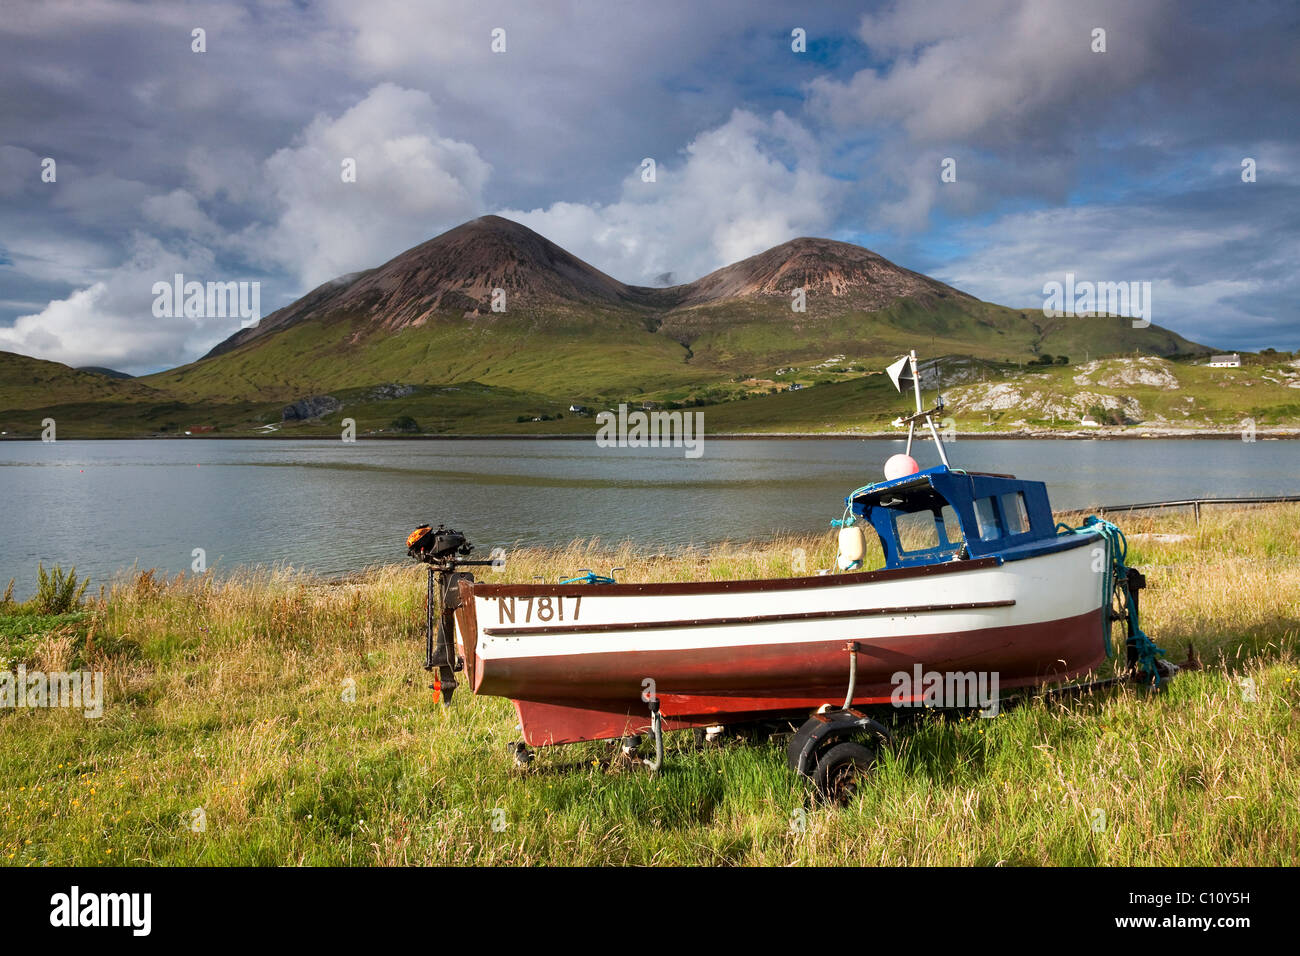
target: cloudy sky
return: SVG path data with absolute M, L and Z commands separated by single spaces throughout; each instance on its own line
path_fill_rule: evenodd
M 554 0 L 544 3 L 391 0 L 239 3 L 16 0 L 0 19 L 0 348 L 77 365 L 106 365 L 139 374 L 188 362 L 240 327 L 239 318 L 154 318 L 152 285 L 180 273 L 195 281 L 259 281 L 264 315 L 333 276 L 370 267 L 466 219 L 491 212 L 520 220 L 624 282 L 682 282 L 801 234 L 851 240 L 985 299 L 1025 309 L 1043 306 L 1043 284 L 1073 272 L 1080 280 L 1153 282 L 1153 321 L 1217 348 L 1300 348 L 1300 7 L 1290 0 L 1229 5 L 1158 0 L 931 0 L 927 2 L 782 4 L 759 0 Z M 342 160 L 355 159 L 356 182 L 342 182 Z M 794 29 L 806 31 L 806 52 L 792 50 Z M 645 157 L 656 160 L 655 182 L 640 175 Z M 504 29 L 505 52 L 493 52 L 494 29 Z M 42 180 L 44 160 L 54 159 L 54 182 Z M 1243 182 L 1243 161 L 1253 160 L 1254 182 Z M 194 29 L 204 30 L 205 52 L 195 52 Z M 947 158 L 956 181 L 940 179 Z

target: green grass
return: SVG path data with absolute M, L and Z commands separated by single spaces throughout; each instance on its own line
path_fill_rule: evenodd
M 1132 329 L 1131 320 L 1116 318 L 1046 319 L 1038 312 L 1016 310 L 972 299 L 902 299 L 876 312 L 849 308 L 835 301 L 810 299 L 806 313 L 792 313 L 788 301 L 778 297 L 763 301 L 732 301 L 668 314 L 663 329 L 689 343 L 697 359 L 724 368 L 753 370 L 817 362 L 836 354 L 867 360 L 874 369 L 915 348 L 923 359 L 945 355 L 967 355 L 998 362 L 1024 362 L 1043 352 L 1066 355 L 1077 361 L 1087 352 L 1094 356 L 1134 353 L 1165 355 L 1198 350 L 1194 344 L 1163 328 Z
M 527 774 L 513 768 L 505 744 L 519 737 L 510 703 L 460 692 L 449 708 L 434 703 L 421 668 L 423 576 L 420 567 L 381 567 L 332 584 L 287 571 L 247 571 L 226 578 L 125 576 L 78 613 L 40 617 L 11 606 L 0 614 L 0 667 L 95 668 L 107 674 L 105 713 L 98 721 L 64 710 L 0 710 L 0 862 L 11 864 L 631 864 L 1294 865 L 1300 845 L 1300 677 L 1295 656 L 1300 629 L 1300 508 L 1207 510 L 1199 527 L 1187 515 L 1125 520 L 1135 562 L 1152 582 L 1143 599 L 1147 631 L 1178 660 L 1192 642 L 1205 663 L 1156 696 L 1125 688 L 1069 704 L 1038 701 L 989 720 L 922 720 L 847 810 L 818 807 L 774 744 L 699 747 L 689 733 L 669 734 L 667 766 L 657 776 L 619 762 L 605 743 L 543 750 Z M 789 574 L 794 547 L 806 549 L 810 567 L 828 566 L 834 541 L 824 535 L 657 556 L 582 541 L 562 551 L 513 553 L 503 578 L 522 580 L 624 564 L 624 580 L 692 580 Z M 189 830 L 189 813 L 200 806 L 207 815 L 204 833 Z M 1257 701 L 1244 700 L 1242 679 L 1255 681 Z M 355 681 L 356 702 L 341 699 L 347 679 Z M 1105 812 L 1106 829 L 1093 832 L 1096 810 Z
M 698 379 L 699 371 L 685 366 L 686 351 L 671 339 L 649 333 L 635 316 L 584 314 L 566 316 L 564 325 L 533 323 L 524 316 L 511 316 L 509 321 L 452 322 L 441 321 L 391 332 L 357 321 L 339 320 L 299 324 L 247 343 L 235 351 L 138 380 L 192 402 L 235 398 L 286 402 L 309 394 L 395 382 L 435 386 L 472 380 L 501 388 L 575 398 L 592 395 L 593 381 L 601 388 L 636 392 Z
M 522 347 L 504 362 L 488 358 L 475 368 L 485 379 L 419 384 L 396 375 L 379 381 L 414 384 L 415 392 L 399 398 L 377 399 L 374 383 L 331 389 L 343 409 L 311 422 L 281 422 L 285 400 L 213 399 L 195 391 L 182 400 L 165 394 L 169 373 L 151 377 L 152 387 L 98 377 L 93 387 L 109 391 L 83 394 L 84 402 L 0 410 L 0 429 L 15 437 L 40 437 L 43 418 L 54 418 L 60 438 L 178 435 L 194 426 L 209 426 L 220 436 L 338 436 L 345 418 L 352 418 L 361 437 L 385 434 L 395 419 L 409 415 L 429 435 L 498 434 L 537 435 L 594 433 L 595 417 L 580 418 L 567 413 L 571 403 L 585 404 L 594 412 L 625 402 L 634 407 L 645 401 L 686 404 L 703 399 L 706 431 L 716 433 L 788 433 L 891 432 L 890 423 L 907 405 L 879 371 L 884 361 L 862 353 L 824 351 L 799 365 L 779 364 L 722 370 L 675 358 L 659 370 L 619 376 L 603 373 L 596 363 L 606 360 L 638 367 L 644 356 L 594 348 L 569 353 L 552 338 L 556 350 L 543 360 Z M 1076 382 L 1081 365 L 1037 367 L 981 359 L 986 381 L 963 384 L 949 379 L 942 390 L 949 404 L 942 417 L 963 433 L 1078 430 L 1078 416 L 1100 396 L 1139 403 L 1139 418 L 1114 434 L 1166 429 L 1238 431 L 1246 419 L 1253 419 L 1258 430 L 1294 430 L 1300 423 L 1300 392 L 1295 368 L 1281 361 L 1253 363 L 1239 369 L 1211 369 L 1190 361 L 1156 360 L 1179 387 L 1121 383 L 1117 378 L 1131 360 L 1108 359 L 1090 381 Z M 974 405 L 986 390 L 1002 383 L 1018 389 L 1023 399 L 1018 407 L 987 412 Z M 563 391 L 545 384 L 550 360 L 561 360 L 583 382 Z M 12 402 L 48 400 L 51 391 L 0 387 Z M 1069 406 L 1072 397 L 1090 394 L 1073 413 L 1044 418 L 1046 404 Z M 744 385 L 745 375 L 784 386 L 801 382 L 803 390 L 766 394 L 770 386 Z M 281 389 L 283 395 L 300 397 L 322 391 L 298 382 Z M 505 384 L 517 375 L 540 384 L 532 389 Z M 205 363 L 195 367 L 206 377 L 214 374 Z M 533 422 L 546 414 L 553 420 Z

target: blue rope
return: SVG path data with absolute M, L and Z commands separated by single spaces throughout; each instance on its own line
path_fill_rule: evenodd
M 587 574 L 559 581 L 560 584 L 584 583 L 587 584 L 611 584 L 616 583 L 615 579 L 611 577 L 599 575 L 589 571 Z
M 1144 672 L 1150 676 L 1157 687 L 1162 679 L 1156 658 L 1166 655 L 1166 651 L 1155 644 L 1140 627 L 1137 606 L 1129 589 L 1127 567 L 1127 539 L 1117 525 L 1096 516 L 1089 516 L 1078 529 L 1062 523 L 1057 525 L 1057 530 L 1072 533 L 1096 533 L 1104 540 L 1107 551 L 1103 593 L 1106 597 L 1107 624 L 1104 634 L 1107 657 L 1113 657 L 1114 653 L 1111 641 L 1109 612 L 1114 593 L 1118 590 L 1126 610 L 1128 630 L 1134 643 L 1139 664 Z

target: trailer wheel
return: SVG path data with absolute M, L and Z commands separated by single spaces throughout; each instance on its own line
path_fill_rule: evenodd
M 813 777 L 819 793 L 828 801 L 839 806 L 847 806 L 875 765 L 878 755 L 878 750 L 856 742 L 848 741 L 835 744 L 818 757 Z

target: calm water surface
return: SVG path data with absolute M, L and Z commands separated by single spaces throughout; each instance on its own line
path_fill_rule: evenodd
M 16 576 L 20 595 L 33 589 L 37 561 L 75 565 L 97 584 L 130 567 L 189 570 L 194 548 L 204 548 L 209 567 L 285 563 L 333 575 L 375 563 L 404 560 L 404 536 L 421 521 L 444 522 L 465 532 L 479 547 L 558 544 L 584 536 L 660 549 L 823 529 L 842 512 L 845 493 L 880 476 L 884 459 L 902 449 L 902 442 L 875 440 L 707 440 L 702 458 L 686 460 L 681 449 L 598 449 L 592 441 L 508 440 L 343 442 L 228 440 L 0 442 L 0 587 Z M 1197 496 L 1300 493 L 1300 443 L 1187 440 L 1069 441 L 960 440 L 947 447 L 954 466 L 1046 481 L 1056 509 Z M 932 445 L 919 446 L 922 467 L 937 463 Z

